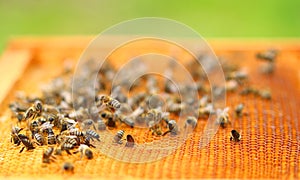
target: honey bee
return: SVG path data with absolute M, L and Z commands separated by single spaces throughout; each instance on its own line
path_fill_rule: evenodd
M 121 107 L 121 103 L 117 100 L 109 96 L 105 95 L 101 95 L 99 99 L 102 103 L 106 104 L 110 109 L 115 110 L 120 108 Z
M 68 144 L 73 144 L 71 145 L 76 146 L 78 144 L 77 140 L 77 136 L 66 136 L 65 143 Z
M 43 108 L 42 104 L 40 100 L 36 100 L 32 106 L 26 110 L 25 115 L 25 119 L 29 119 L 30 118 L 34 119 L 36 117 L 41 115 Z
M 91 149 L 86 145 L 85 144 L 81 144 L 78 149 L 78 150 L 73 153 L 74 154 L 78 153 L 79 151 L 81 154 L 81 158 L 84 156 L 88 158 L 86 159 L 93 159 L 93 153 Z
M 84 136 L 83 138 L 83 142 L 82 143 L 90 147 L 96 148 L 96 146 L 94 146 L 94 145 L 90 143 L 91 138 L 88 136 Z
M 64 142 L 60 145 L 59 149 L 61 149 L 61 151 L 66 151 L 70 156 L 71 154 L 70 150 L 73 149 L 74 149 L 75 146 L 73 144 Z
M 29 125 L 29 128 L 31 132 L 37 131 L 40 127 L 41 128 L 39 125 L 38 121 L 35 119 L 31 121 Z
M 69 162 L 65 162 L 62 167 L 62 168 L 64 171 L 74 173 L 74 168 L 73 164 Z
M 261 52 L 256 54 L 257 59 L 264 60 L 270 62 L 274 62 L 278 53 L 278 51 L 273 49 L 271 49 L 264 52 Z
M 241 116 L 242 114 L 242 112 L 244 108 L 244 104 L 242 103 L 241 103 L 237 105 L 235 109 L 235 112 L 237 116 Z
M 161 136 L 164 136 L 169 133 L 171 133 L 171 135 L 177 135 L 179 133 L 179 129 L 177 124 L 175 120 L 169 120 L 168 123 L 168 128 L 169 130 L 162 134 L 164 135 Z
M 214 110 L 213 105 L 211 103 L 207 104 L 205 107 L 201 107 L 197 110 L 196 114 L 199 115 L 200 118 L 209 116 L 211 114 L 215 113 Z
M 48 144 L 53 145 L 51 144 L 56 144 L 56 137 L 52 129 L 50 128 L 47 129 L 48 136 L 47 134 Z
M 94 131 L 92 130 L 87 130 L 86 132 L 86 136 L 90 137 L 92 140 L 95 139 L 100 142 L 100 135 Z
M 123 142 L 122 141 L 123 135 L 124 137 L 125 131 L 123 130 L 119 130 L 114 137 L 114 141 L 115 143 L 122 144 Z
M 134 139 L 129 133 L 126 138 L 127 141 L 125 147 L 133 147 L 135 143 Z
M 231 80 L 235 80 L 240 81 L 246 79 L 247 79 L 248 75 L 247 72 L 243 71 L 233 71 L 226 75 L 226 79 Z
M 43 152 L 42 162 L 45 163 L 50 163 L 50 162 L 55 160 L 53 159 L 57 159 L 52 155 L 54 151 L 54 148 L 52 147 L 48 147 L 48 149 L 47 150 Z
M 270 100 L 271 98 L 271 92 L 268 90 L 261 90 L 259 93 L 260 97 L 264 99 Z
M 19 152 L 19 153 L 24 152 L 22 151 L 26 148 L 28 150 L 32 150 L 36 148 L 33 146 L 33 144 L 27 136 L 22 134 L 18 134 L 18 137 L 22 144 L 24 145 Z
M 70 135 L 78 136 L 81 137 L 79 136 L 84 136 L 85 134 L 85 132 L 81 131 L 77 128 L 72 128 L 74 129 L 70 129 L 69 132 Z
M 193 116 L 188 116 L 185 122 L 184 128 L 192 127 L 190 128 L 194 129 L 197 125 L 197 119 Z
M 229 109 L 227 106 L 225 109 L 221 110 L 222 109 L 217 109 L 217 123 L 223 128 L 224 128 L 228 125 L 226 124 L 231 124 L 230 120 L 229 122 L 229 117 L 228 113 Z
M 240 95 L 247 95 L 251 94 L 258 95 L 259 91 L 258 93 L 258 90 L 252 87 L 247 87 L 243 89 L 240 93 Z
M 32 135 L 39 145 L 43 145 L 44 143 L 44 139 L 43 135 L 40 134 L 39 131 L 34 131 L 33 130 Z
M 11 132 L 11 142 L 13 142 L 15 144 L 20 145 L 21 142 L 18 136 L 19 132 L 24 129 L 16 126 L 13 126 Z
M 239 142 L 241 139 L 241 135 L 235 130 L 231 130 L 230 137 L 230 141 Z

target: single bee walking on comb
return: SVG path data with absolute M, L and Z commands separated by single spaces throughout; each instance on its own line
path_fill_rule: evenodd
M 238 131 L 234 130 L 231 130 L 230 137 L 230 141 L 239 142 L 241 139 L 241 135 Z

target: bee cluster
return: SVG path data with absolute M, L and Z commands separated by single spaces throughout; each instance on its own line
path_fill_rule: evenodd
M 43 154 L 42 159 L 42 163 L 49 163 L 55 160 L 57 155 L 61 155 L 65 153 L 69 155 L 73 154 L 80 153 L 82 158 L 92 159 L 94 158 L 92 148 L 95 148 L 94 142 L 101 141 L 100 132 L 107 130 L 117 130 L 111 142 L 122 146 L 124 140 L 126 141 L 125 146 L 129 148 L 134 147 L 136 143 L 135 138 L 130 134 L 126 134 L 124 128 L 132 128 L 146 126 L 150 133 L 154 136 L 162 137 L 167 135 L 175 136 L 181 133 L 181 130 L 192 129 L 196 128 L 199 119 L 207 119 L 210 114 L 215 114 L 217 123 L 224 129 L 231 124 L 229 117 L 229 107 L 222 109 L 216 109 L 211 101 L 210 96 L 212 93 L 217 95 L 223 92 L 234 92 L 241 88 L 240 95 L 256 94 L 266 99 L 270 99 L 271 95 L 269 91 L 260 91 L 248 86 L 246 82 L 248 77 L 247 73 L 234 66 L 224 63 L 222 64 L 226 79 L 226 87 L 215 87 L 211 90 L 201 66 L 191 63 L 187 64 L 187 68 L 190 72 L 196 85 L 196 92 L 201 98 L 198 100 L 193 97 L 184 101 L 179 97 L 178 92 L 189 95 L 189 91 L 192 87 L 188 84 L 181 84 L 177 86 L 169 80 L 160 81 L 153 76 L 148 75 L 141 78 L 133 84 L 128 84 L 127 80 L 122 81 L 119 86 L 112 87 L 110 84 L 117 72 L 112 65 L 106 62 L 98 73 L 98 78 L 93 90 L 86 87 L 83 91 L 74 92 L 76 99 L 72 99 L 71 75 L 70 71 L 56 78 L 49 84 L 42 89 L 42 97 L 27 96 L 22 93 L 17 94 L 16 101 L 12 102 L 9 106 L 13 114 L 13 118 L 17 120 L 16 125 L 12 127 L 11 134 L 11 141 L 18 146 L 22 145 L 20 153 L 24 150 L 33 150 L 37 146 L 47 146 Z M 83 81 L 95 71 L 95 66 L 91 63 L 86 63 L 85 74 L 80 80 Z M 185 117 L 185 122 L 183 128 L 180 127 L 176 118 L 182 113 L 186 112 L 189 110 Z M 240 141 L 241 137 L 237 130 L 232 130 L 230 140 L 235 141 Z M 92 94 L 96 94 L 94 104 L 87 106 L 86 96 Z M 243 115 L 244 104 L 242 103 L 235 108 L 235 113 L 239 117 Z M 129 87 L 135 93 L 129 97 L 124 92 L 124 87 Z M 174 73 L 172 65 L 164 72 L 170 76 Z M 73 166 L 66 165 L 63 169 L 71 169 L 73 172 Z M 155 95 L 159 93 L 163 94 L 164 100 Z M 258 58 L 269 59 L 268 57 L 263 57 L 259 54 Z M 74 103 L 79 107 L 74 111 Z

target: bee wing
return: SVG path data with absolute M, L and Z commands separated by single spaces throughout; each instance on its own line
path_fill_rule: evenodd
M 46 122 L 40 126 L 40 129 L 43 130 L 50 128 L 51 128 L 55 125 L 51 124 L 49 123 L 51 122 Z
M 222 114 L 222 110 L 221 109 L 217 109 L 216 112 L 217 116 L 220 116 Z
M 225 107 L 227 108 L 224 108 L 223 112 L 225 113 L 229 113 L 227 112 L 231 109 L 229 107 Z

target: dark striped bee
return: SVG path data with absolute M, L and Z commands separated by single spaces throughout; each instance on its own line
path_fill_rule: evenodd
M 33 144 L 27 136 L 22 134 L 18 134 L 18 137 L 22 144 L 24 145 L 19 152 L 21 153 L 26 148 L 28 150 L 32 150 L 36 148 L 33 146 Z
M 35 119 L 31 121 L 29 125 L 29 128 L 31 132 L 37 131 L 40 127 L 37 119 Z
M 60 145 L 60 149 L 63 151 L 66 151 L 70 156 L 71 154 L 70 150 L 71 150 L 75 148 L 75 146 L 73 144 L 64 142 Z
M 52 147 L 48 147 L 48 149 L 47 150 L 43 152 L 42 162 L 45 163 L 50 163 L 50 162 L 55 160 L 53 159 L 57 159 L 52 155 L 54 151 L 54 148 Z
M 121 107 L 121 103 L 117 100 L 109 96 L 105 95 L 101 95 L 99 99 L 102 103 L 107 104 L 105 105 L 111 109 L 115 110 L 120 108 Z
M 168 123 L 168 128 L 169 130 L 162 134 L 164 135 L 161 136 L 164 136 L 169 133 L 171 133 L 171 135 L 177 135 L 179 133 L 179 129 L 177 124 L 175 120 L 169 120 Z
M 83 136 L 83 140 L 82 143 L 90 147 L 96 148 L 96 146 L 94 146 L 94 145 L 90 143 L 91 138 L 88 136 Z
M 122 141 L 123 135 L 124 137 L 125 131 L 123 130 L 119 130 L 114 137 L 114 141 L 115 143 L 122 144 L 123 142 Z
M 85 134 L 85 132 L 81 131 L 77 128 L 73 128 L 75 129 L 70 129 L 69 132 L 70 135 L 79 136 L 84 136 Z
M 84 156 L 88 158 L 86 159 L 92 159 L 93 157 L 93 153 L 91 149 L 86 145 L 85 144 L 81 144 L 78 149 L 78 150 L 73 153 L 74 154 L 78 153 L 79 151 L 81 154 L 81 158 Z
M 39 145 L 43 145 L 44 144 L 44 140 L 43 135 L 38 132 L 40 131 L 34 131 L 33 130 L 32 135 L 38 144 Z
M 134 139 L 129 133 L 126 138 L 127 141 L 125 147 L 133 147 L 135 143 Z
M 241 140 L 241 135 L 235 130 L 231 130 L 230 137 L 230 141 L 240 142 L 239 141 Z
M 65 143 L 68 144 L 73 144 L 71 145 L 76 146 L 78 144 L 77 140 L 77 136 L 66 136 Z
M 56 144 L 56 137 L 52 129 L 53 128 L 48 128 L 46 131 L 48 135 L 47 136 L 48 144 L 53 145 L 51 144 Z
M 16 126 L 13 126 L 11 132 L 11 142 L 13 142 L 15 144 L 20 145 L 21 142 L 18 136 L 19 132 L 24 129 L 22 128 L 20 128 Z
M 95 139 L 98 141 L 100 141 L 100 135 L 94 131 L 92 130 L 87 130 L 86 132 L 86 136 L 90 137 L 92 140 Z
M 36 117 L 41 115 L 43 108 L 42 104 L 40 100 L 36 100 L 32 106 L 26 110 L 25 115 L 25 119 L 29 119 L 30 118 L 34 119 Z

